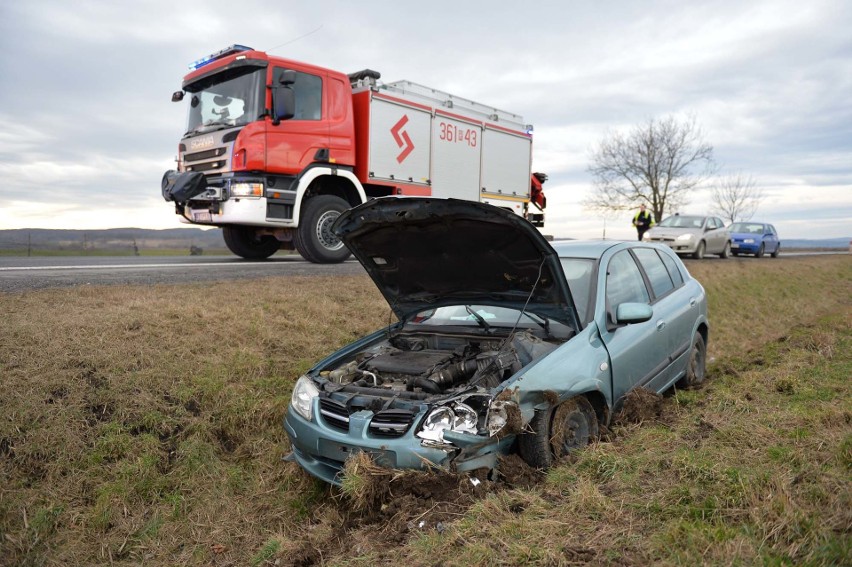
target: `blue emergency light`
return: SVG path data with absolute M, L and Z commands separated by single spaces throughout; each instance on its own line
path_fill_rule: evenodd
M 194 70 L 204 66 L 216 60 L 235 53 L 246 51 L 253 51 L 253 48 L 244 45 L 234 44 L 219 51 L 204 57 L 189 64 L 188 67 L 190 70 Z

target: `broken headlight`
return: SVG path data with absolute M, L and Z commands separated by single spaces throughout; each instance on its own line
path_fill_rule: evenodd
M 300 415 L 309 421 L 312 419 L 312 413 L 313 399 L 317 397 L 319 392 L 311 379 L 307 376 L 301 376 L 298 380 L 294 388 L 291 400 L 291 404 L 294 410 Z
M 426 417 L 417 436 L 430 441 L 443 441 L 443 434 L 446 429 L 462 433 L 476 434 L 479 417 L 476 411 L 466 404 L 456 403 L 451 406 L 444 406 L 433 409 Z

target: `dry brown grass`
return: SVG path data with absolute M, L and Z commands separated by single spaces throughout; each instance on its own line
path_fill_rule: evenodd
M 611 442 L 595 445 L 572 463 L 555 468 L 543 485 L 473 496 L 474 505 L 452 502 L 435 515 L 423 514 L 441 501 L 440 494 L 410 495 L 421 509 L 386 496 L 366 512 L 354 512 L 352 503 L 280 459 L 288 450 L 281 422 L 295 378 L 334 349 L 388 322 L 388 308 L 366 277 L 283 278 L 209 285 L 80 288 L 0 295 L 0 565 L 88 565 L 92 564 L 221 565 L 343 563 L 478 564 L 662 563 L 791 561 L 817 563 L 849 550 L 849 473 L 852 468 L 849 390 L 850 257 L 698 264 L 690 267 L 709 292 L 711 328 L 710 352 L 717 362 L 705 388 L 666 399 L 662 418 L 619 428 Z M 817 323 L 833 313 L 833 324 Z

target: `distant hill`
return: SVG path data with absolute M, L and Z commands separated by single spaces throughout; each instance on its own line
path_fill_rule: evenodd
M 820 239 L 789 239 L 781 238 L 783 248 L 792 249 L 820 249 L 824 248 L 831 249 L 837 248 L 848 249 L 852 240 L 850 237 L 840 237 L 842 238 Z
M 137 251 L 186 249 L 187 253 L 192 245 L 204 249 L 222 249 L 226 248 L 222 235 L 222 231 L 218 229 L 178 228 L 158 230 L 133 228 L 117 228 L 115 229 L 93 230 L 22 229 L 0 230 L 0 253 L 9 254 L 22 253 L 26 254 L 28 249 L 34 252 L 54 252 L 68 254 L 105 253 L 113 251 L 117 253 L 133 253 L 135 244 Z

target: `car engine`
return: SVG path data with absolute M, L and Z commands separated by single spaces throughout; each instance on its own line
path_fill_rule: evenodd
M 333 383 L 345 386 L 345 391 L 358 391 L 363 388 L 373 395 L 384 391 L 389 395 L 400 394 L 404 397 L 416 397 L 404 393 L 422 393 L 417 398 L 423 399 L 429 395 L 450 393 L 458 389 L 468 389 L 473 386 L 485 389 L 494 387 L 535 359 L 553 350 L 556 346 L 540 339 L 528 331 L 520 331 L 507 338 L 424 333 L 400 333 L 357 354 L 355 359 L 336 369 L 322 372 L 323 376 Z

